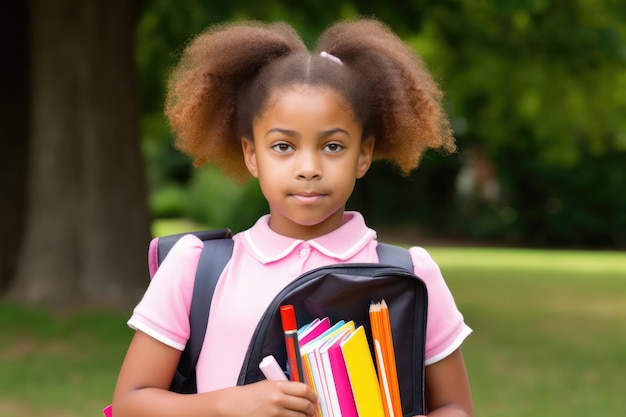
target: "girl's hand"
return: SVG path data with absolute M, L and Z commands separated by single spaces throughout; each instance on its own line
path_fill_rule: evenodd
M 220 394 L 217 407 L 219 415 L 250 417 L 249 416 L 261 417 L 266 416 L 312 416 L 316 413 L 318 399 L 313 390 L 305 384 L 299 382 L 285 381 L 265 381 L 224 389 Z

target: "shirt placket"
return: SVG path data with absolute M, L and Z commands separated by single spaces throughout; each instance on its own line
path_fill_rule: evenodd
M 311 254 L 311 245 L 306 242 L 302 242 L 296 250 L 297 257 L 299 261 L 300 271 L 298 272 L 302 273 L 310 269 L 309 265 L 309 261 Z

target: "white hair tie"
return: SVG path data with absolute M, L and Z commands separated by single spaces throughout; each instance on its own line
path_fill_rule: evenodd
M 337 57 L 324 51 L 323 50 L 320 54 L 320 56 L 331 60 L 341 65 L 343 65 L 343 62 Z

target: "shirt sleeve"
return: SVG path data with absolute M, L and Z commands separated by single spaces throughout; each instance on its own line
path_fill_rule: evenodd
M 169 346 L 182 351 L 185 347 L 190 334 L 189 321 L 189 313 L 196 271 L 203 244 L 201 240 L 192 235 L 186 235 L 177 241 L 161 264 L 151 281 L 143 297 L 135 308 L 128 322 L 129 327 L 143 332 Z
M 425 282 L 428 294 L 427 327 L 426 332 L 425 365 L 430 365 L 443 359 L 455 351 L 472 331 L 465 323 L 463 316 L 457 307 L 452 294 L 445 281 L 437 264 L 425 249 L 413 246 L 410 251 L 414 266 L 415 274 Z

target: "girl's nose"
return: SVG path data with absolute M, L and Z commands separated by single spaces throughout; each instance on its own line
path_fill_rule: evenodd
M 322 177 L 321 161 L 319 155 L 315 152 L 300 151 L 298 157 L 296 161 L 295 173 L 297 178 L 309 180 L 314 179 L 318 179 Z

